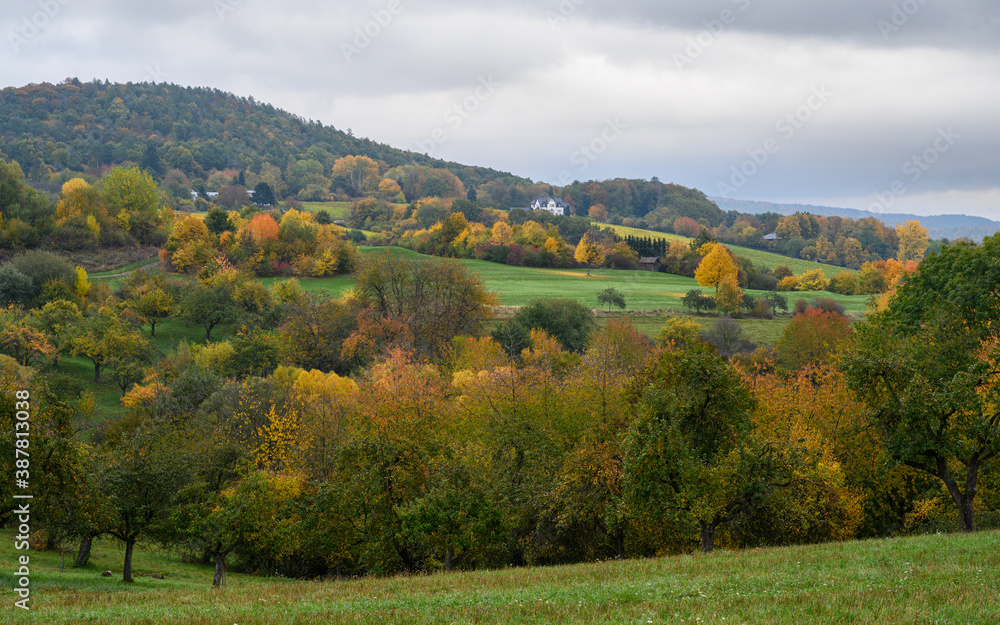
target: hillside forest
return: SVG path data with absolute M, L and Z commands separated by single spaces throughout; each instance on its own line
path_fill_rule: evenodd
M 589 182 L 553 189 L 488 170 L 420 159 L 223 93 L 163 86 L 67 82 L 0 93 L 5 124 L 0 165 L 0 471 L 33 484 L 34 547 L 72 550 L 83 567 L 95 538 L 114 539 L 124 546 L 122 579 L 132 581 L 132 549 L 142 541 L 215 566 L 215 586 L 228 569 L 305 578 L 550 564 L 995 527 L 1000 507 L 998 407 L 1000 240 L 932 242 L 918 222 L 888 228 L 872 219 L 724 214 L 699 192 L 653 180 Z M 653 336 L 638 331 L 628 315 L 601 315 L 571 297 L 540 299 L 498 317 L 498 298 L 460 258 L 530 267 L 634 270 L 643 257 L 702 286 L 683 297 L 690 314 L 668 316 Z M 85 259 L 122 249 L 146 251 L 155 261 L 107 280 L 88 274 Z M 788 321 L 773 348 L 747 344 L 733 319 L 778 316 Z M 733 250 L 736 243 L 791 252 L 795 260 L 825 261 L 797 274 L 781 263 L 766 267 Z M 512 208 L 557 193 L 575 209 L 575 216 Z M 871 295 L 868 315 L 857 319 L 824 292 Z M 12 525 L 17 482 L 0 483 L 0 528 Z M 342 297 L 308 288 L 311 280 L 339 276 L 352 285 Z M 118 396 L 112 412 L 98 401 L 95 389 L 111 380 Z M 30 430 L 30 472 L 14 463 Z M 624 309 L 623 295 L 610 288 L 599 304 Z M 194 330 L 186 340 L 164 342 L 164 328 Z M 14 416 L 30 405 L 30 422 Z

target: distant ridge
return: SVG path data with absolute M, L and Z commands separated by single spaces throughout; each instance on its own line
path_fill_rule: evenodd
M 927 229 L 932 240 L 946 238 L 950 240 L 967 237 L 977 241 L 1000 231 L 1000 222 L 977 216 L 959 215 L 947 215 L 925 216 L 897 213 L 875 213 L 857 209 L 797 204 L 781 204 L 709 196 L 709 199 L 713 201 L 724 211 L 736 210 L 740 212 L 756 214 L 770 212 L 786 215 L 790 215 L 798 212 L 809 213 L 820 216 L 838 216 L 854 219 L 873 217 L 887 225 L 899 225 L 910 220 L 917 220 Z

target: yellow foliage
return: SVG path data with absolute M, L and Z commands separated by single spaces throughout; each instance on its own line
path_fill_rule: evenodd
M 708 243 L 702 249 L 711 245 L 711 248 L 701 261 L 695 273 L 695 278 L 701 286 L 714 286 L 717 290 L 720 284 L 728 277 L 736 278 L 738 270 L 730 252 L 725 245 L 714 243 Z
M 513 230 L 506 222 L 497 222 L 493 227 L 490 242 L 496 245 L 508 245 L 514 242 L 514 237 Z

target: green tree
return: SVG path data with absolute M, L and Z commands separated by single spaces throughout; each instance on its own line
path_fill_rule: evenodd
M 132 557 L 135 544 L 143 535 L 156 530 L 156 525 L 167 519 L 179 496 L 191 477 L 191 461 L 186 456 L 176 434 L 144 427 L 123 436 L 105 451 L 99 471 L 98 482 L 106 500 L 110 519 L 105 531 L 125 544 L 123 582 L 132 582 Z
M 239 305 L 234 298 L 232 284 L 227 282 L 219 282 L 213 285 L 206 285 L 199 282 L 190 286 L 182 293 L 179 305 L 180 318 L 188 322 L 202 327 L 206 330 L 205 341 L 211 341 L 211 331 L 218 325 L 234 321 L 239 315 Z
M 1000 236 L 986 237 L 981 247 L 967 242 L 948 246 L 924 260 L 917 272 L 905 278 L 884 312 L 872 315 L 857 328 L 857 346 L 845 359 L 844 370 L 851 389 L 867 404 L 866 417 L 882 434 L 883 447 L 896 461 L 940 479 L 956 506 L 962 531 L 975 531 L 974 504 L 981 474 L 996 464 L 1000 449 L 1000 333 L 1000 315 L 995 286 L 1000 280 Z
M 717 355 L 701 347 L 663 352 L 634 382 L 631 401 L 635 416 L 624 438 L 624 495 L 635 510 L 655 523 L 675 522 L 692 523 L 699 528 L 703 553 L 713 551 L 716 528 L 751 505 L 755 497 L 767 489 L 768 482 L 776 473 L 772 456 L 754 441 L 751 416 L 755 402 L 738 374 Z
M 608 287 L 597 295 L 598 302 L 606 305 L 607 303 L 609 314 L 612 306 L 622 309 L 626 309 L 626 300 L 624 294 L 613 287 Z
M 541 330 L 558 340 L 566 349 L 577 352 L 582 352 L 586 346 L 590 335 L 596 324 L 592 311 L 573 299 L 569 298 L 534 299 L 516 312 L 510 319 L 499 326 L 493 333 L 493 338 L 513 356 L 519 355 L 523 349 L 530 345 L 530 330 Z

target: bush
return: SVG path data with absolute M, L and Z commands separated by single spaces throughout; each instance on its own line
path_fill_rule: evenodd
M 519 355 L 521 350 L 528 346 L 528 337 L 532 329 L 542 330 L 557 339 L 568 350 L 582 352 L 586 346 L 591 332 L 596 324 L 591 310 L 571 298 L 535 299 L 521 309 L 505 323 L 501 324 L 493 334 L 493 338 L 513 356 Z
M 702 340 L 714 346 L 722 356 L 728 358 L 740 353 L 751 352 L 756 349 L 756 344 L 746 339 L 741 326 L 735 321 L 728 317 L 720 317 L 710 329 L 701 333 Z

